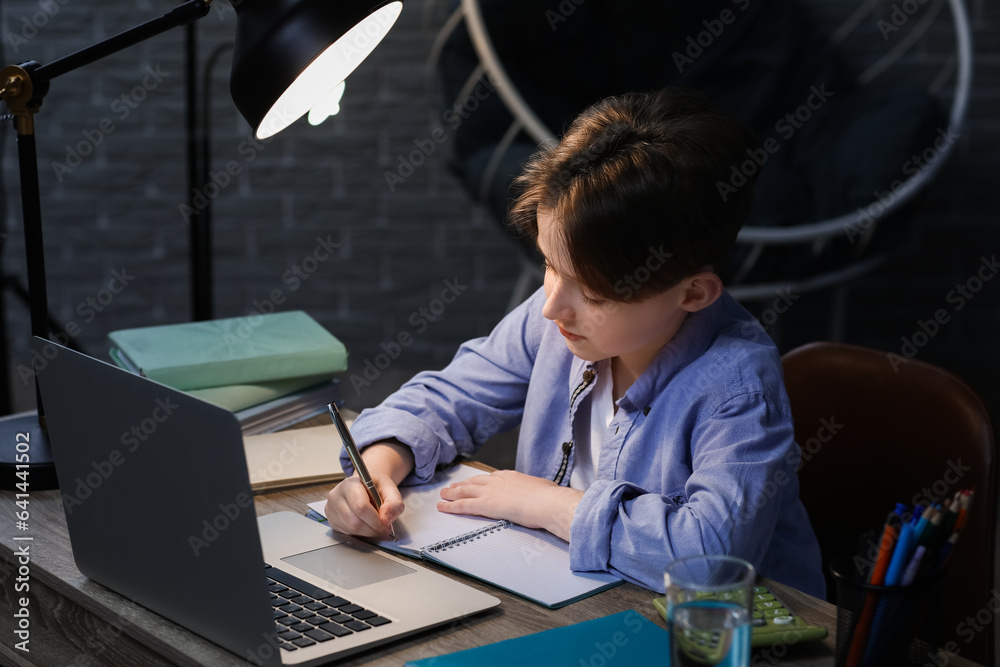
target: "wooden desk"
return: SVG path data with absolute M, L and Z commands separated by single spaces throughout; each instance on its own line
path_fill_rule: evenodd
M 14 492 L 0 492 L 0 663 L 7 665 L 52 665 L 80 667 L 96 665 L 208 665 L 215 667 L 246 665 L 240 658 L 84 577 L 74 565 L 58 491 L 31 492 L 29 531 L 16 531 Z M 503 599 L 501 607 L 361 654 L 336 664 L 398 667 L 407 660 L 439 655 L 633 608 L 663 627 L 663 623 L 651 603 L 654 593 L 628 583 L 559 610 L 550 610 L 425 562 L 424 566 L 438 570 Z M 773 582 L 767 582 L 785 602 L 810 623 L 831 629 L 829 639 L 766 654 L 758 653 L 754 665 L 778 664 L 789 667 L 832 667 L 836 612 L 834 606 Z M 33 535 L 30 548 L 30 654 L 14 650 L 17 598 L 24 594 L 15 592 L 18 564 L 14 554 L 15 536 Z M 324 498 L 326 487 L 317 486 L 256 496 L 257 515 L 283 510 L 303 513 L 306 503 Z M 974 666 L 972 662 L 950 655 L 946 664 L 957 667 Z

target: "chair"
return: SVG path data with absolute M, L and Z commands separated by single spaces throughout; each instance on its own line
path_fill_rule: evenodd
M 801 496 L 819 539 L 831 602 L 836 592 L 826 567 L 832 557 L 851 548 L 865 531 L 879 528 L 897 502 L 923 504 L 960 489 L 975 487 L 975 501 L 951 561 L 942 612 L 942 642 L 955 641 L 962 656 L 984 664 L 992 664 L 994 631 L 992 623 L 970 637 L 971 628 L 964 619 L 996 604 L 990 601 L 994 591 L 994 544 L 996 520 L 996 464 L 994 435 L 986 408 L 975 392 L 953 374 L 927 363 L 853 345 L 819 342 L 793 349 L 782 357 L 785 380 L 795 422 L 795 437 L 804 452 L 799 474 Z

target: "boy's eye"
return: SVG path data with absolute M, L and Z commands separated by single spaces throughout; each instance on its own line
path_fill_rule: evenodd
M 581 293 L 581 299 L 585 304 L 590 305 L 600 305 L 605 303 L 605 299 L 596 298 L 588 297 L 585 293 Z

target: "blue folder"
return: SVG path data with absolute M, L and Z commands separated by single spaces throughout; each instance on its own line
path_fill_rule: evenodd
M 549 667 L 579 667 L 581 663 L 585 665 L 600 664 L 607 666 L 669 665 L 667 631 L 647 619 L 634 609 L 608 616 L 445 655 L 405 663 L 405 667 L 456 667 L 463 666 L 486 667 L 502 667 L 535 665 Z

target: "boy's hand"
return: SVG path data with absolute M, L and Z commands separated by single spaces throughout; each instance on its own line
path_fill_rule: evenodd
M 388 538 L 390 523 L 401 515 L 405 508 L 398 488 L 390 477 L 372 472 L 372 478 L 382 500 L 381 511 L 376 510 L 364 485 L 356 474 L 343 480 L 329 492 L 325 513 L 331 527 L 336 531 L 359 536 Z
M 382 502 L 381 511 L 375 509 L 364 485 L 356 474 L 343 480 L 329 492 L 325 512 L 331 527 L 336 531 L 365 537 L 389 537 L 389 524 L 400 516 L 405 508 L 397 485 L 414 469 L 413 451 L 398 441 L 382 441 L 365 448 L 362 454 Z
M 570 527 L 575 509 L 583 495 L 582 491 L 560 486 L 551 481 L 509 470 L 505 470 L 469 478 L 442 489 L 441 496 L 444 501 L 437 504 L 439 510 L 446 513 L 476 515 L 497 519 L 505 519 L 526 527 L 544 529 L 567 541 L 569 541 Z

